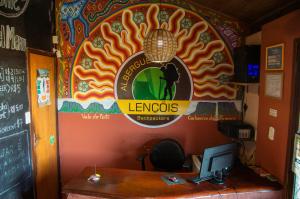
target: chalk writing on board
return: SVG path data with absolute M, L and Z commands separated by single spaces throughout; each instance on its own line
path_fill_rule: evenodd
M 30 0 L 0 0 L 0 15 L 10 18 L 14 18 L 19 16 L 24 13 L 28 5 L 29 1 Z
M 6 95 L 9 94 L 20 94 L 22 91 L 22 86 L 25 82 L 25 69 L 15 68 L 10 67 L 6 67 L 0 66 L 0 96 Z
M 16 34 L 15 27 L 7 25 L 0 25 L 0 48 L 14 50 L 21 51 L 25 51 L 26 49 L 26 39 Z M 0 1 L 1 3 L 1 0 Z
M 4 137 L 0 138 L 0 185 L 1 183 L 0 190 L 0 196 L 24 181 L 31 176 L 31 171 L 29 155 L 30 155 L 29 150 L 29 135 L 27 129 L 18 133 Z
M 10 119 L 11 115 L 13 115 L 22 111 L 24 107 L 23 104 L 10 104 L 7 102 L 0 102 L 0 121 L 6 119 Z
M 23 126 L 24 128 L 24 119 L 22 118 L 18 118 L 14 121 L 5 123 L 4 126 L 0 125 L 0 136 L 4 135 L 2 134 L 6 134 L 8 133 L 22 128 Z

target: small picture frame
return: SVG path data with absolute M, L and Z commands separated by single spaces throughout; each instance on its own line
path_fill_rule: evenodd
M 284 64 L 284 45 L 282 42 L 281 44 L 273 45 L 266 48 L 266 70 L 272 70 L 274 71 L 279 70 L 283 70 Z
M 283 73 L 266 73 L 265 78 L 265 96 L 267 96 L 271 97 L 275 99 L 282 99 L 283 91 Z

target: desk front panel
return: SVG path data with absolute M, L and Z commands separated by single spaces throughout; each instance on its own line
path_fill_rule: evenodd
M 168 185 L 160 178 L 167 173 L 161 172 L 157 172 L 130 170 L 123 169 L 103 168 L 96 169 L 102 176 L 100 182 L 96 184 L 92 184 L 87 181 L 88 177 L 94 173 L 94 168 L 86 168 L 80 175 L 79 177 L 75 178 L 65 185 L 63 189 L 63 192 L 68 195 L 68 199 L 79 199 L 110 198 L 192 198 L 220 198 L 220 196 L 223 198 L 251 198 L 256 199 L 263 198 L 281 199 L 281 187 L 278 183 L 274 183 L 260 177 L 247 168 L 235 169 L 226 181 L 226 186 L 220 185 L 215 185 L 208 182 L 203 182 L 199 184 L 193 184 L 188 182 L 184 184 L 176 185 Z M 184 178 L 189 178 L 196 175 L 192 173 L 179 173 L 178 175 Z

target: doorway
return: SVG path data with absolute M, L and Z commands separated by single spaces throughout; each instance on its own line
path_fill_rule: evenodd
M 31 134 L 33 165 L 33 169 L 35 184 L 35 193 L 37 199 L 58 199 L 58 155 L 57 132 L 57 123 L 56 100 L 56 80 L 55 57 L 48 53 L 31 49 L 29 49 L 27 54 L 28 64 L 28 73 L 30 106 L 31 118 Z
M 293 172 L 289 169 L 287 175 L 289 179 L 288 180 L 289 185 L 292 185 L 288 191 L 287 198 L 299 199 L 300 197 L 300 175 L 296 170 L 294 166 L 295 165 L 295 161 L 299 155 L 299 150 L 295 141 L 300 134 L 300 116 L 299 118 L 300 112 L 300 67 L 300 38 L 295 40 L 294 45 L 295 50 L 294 51 L 294 58 L 293 81 L 294 81 L 293 85 L 291 109 L 291 128 L 290 133 L 291 131 L 290 139 L 291 137 L 290 146 L 290 152 L 291 156 L 290 160 L 290 164 L 289 168 L 292 168 L 293 168 L 294 172 Z M 298 173 L 298 175 L 295 174 Z

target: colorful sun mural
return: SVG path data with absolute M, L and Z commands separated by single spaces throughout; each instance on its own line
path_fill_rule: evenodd
M 131 82 L 138 82 L 126 92 L 133 93 L 137 96 L 143 96 L 138 93 L 137 86 L 144 84 L 150 97 L 151 93 L 163 93 L 160 70 L 163 66 L 152 64 L 145 61 L 149 65 L 138 64 L 139 60 L 143 60 L 143 41 L 148 32 L 154 29 L 161 28 L 166 29 L 173 33 L 177 41 L 178 45 L 176 56 L 172 61 L 182 73 L 181 83 L 177 82 L 172 91 L 189 86 L 190 94 L 186 93 L 186 99 L 181 99 L 190 101 L 189 106 L 196 108 L 199 102 L 215 103 L 233 100 L 228 103 L 235 103 L 238 97 L 238 91 L 235 86 L 225 83 L 233 74 L 234 68 L 231 53 L 232 48 L 238 46 L 240 41 L 238 34 L 238 25 L 231 22 L 224 22 L 214 15 L 203 15 L 204 11 L 179 1 L 172 1 L 168 3 L 155 4 L 148 1 L 130 1 L 126 0 L 112 1 L 96 1 L 79 0 L 62 2 L 60 12 L 60 48 L 63 56 L 60 60 L 59 97 L 63 99 L 59 111 L 81 112 L 92 104 L 95 110 L 97 106 L 102 105 L 101 111 L 110 110 L 109 113 L 120 112 L 119 107 L 115 102 L 119 97 L 118 89 L 122 89 L 129 81 L 123 80 L 133 78 Z M 157 81 L 153 81 L 154 75 L 158 76 Z M 213 113 L 217 106 L 212 106 Z M 153 70 L 146 70 L 149 66 Z M 127 64 L 132 62 L 131 66 Z

